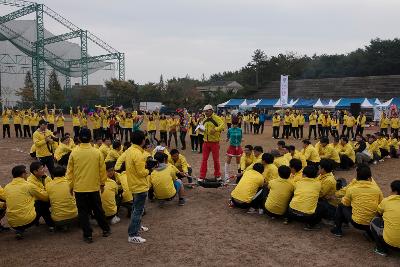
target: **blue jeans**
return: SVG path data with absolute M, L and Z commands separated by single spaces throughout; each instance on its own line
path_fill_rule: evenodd
M 147 192 L 144 192 L 140 193 L 135 193 L 133 196 L 134 199 L 132 207 L 132 211 L 131 220 L 130 224 L 128 228 L 128 233 L 130 237 L 137 236 L 141 226 L 141 220 L 144 209 L 146 199 L 147 195 Z

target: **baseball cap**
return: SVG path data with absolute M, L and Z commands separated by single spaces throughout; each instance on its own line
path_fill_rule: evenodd
M 207 105 L 203 108 L 203 111 L 209 110 L 213 110 L 213 109 L 212 105 L 209 104 Z

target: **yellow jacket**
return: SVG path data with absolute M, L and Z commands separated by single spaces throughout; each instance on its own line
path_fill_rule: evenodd
M 378 207 L 378 213 L 382 214 L 384 222 L 383 237 L 386 243 L 394 247 L 400 248 L 400 195 L 392 195 L 382 200 Z
M 31 174 L 27 179 L 27 183 L 28 182 L 36 186 L 41 190 L 45 190 L 47 185 L 52 179 L 50 177 L 46 176 L 41 178 L 37 178 L 35 175 Z
M 356 125 L 358 125 L 362 127 L 365 127 L 366 121 L 366 117 L 365 115 L 361 117 L 360 115 L 359 115 L 356 120 Z
M 127 176 L 125 171 L 120 174 L 116 173 L 116 180 L 118 185 L 120 185 L 120 189 L 124 190 L 123 191 L 122 196 L 122 203 L 124 203 L 129 202 L 133 200 L 132 192 L 130 191 L 129 186 L 127 180 Z
M 70 184 L 70 188 L 71 188 L 76 192 L 95 192 L 100 190 L 100 186 L 104 186 L 107 178 L 106 173 L 105 165 L 103 157 L 100 151 L 94 148 L 88 143 L 82 143 L 72 151 L 68 163 L 66 177 Z
M 281 118 L 279 115 L 277 116 L 273 116 L 272 121 L 273 125 L 271 126 L 275 127 L 279 127 L 280 126 Z
M 316 149 L 310 144 L 305 149 L 303 148 L 301 153 L 303 154 L 306 160 L 314 162 L 319 162 L 320 160 L 319 154 L 318 153 Z
M 113 149 L 110 149 L 105 159 L 105 162 L 113 161 L 116 162 L 120 156 L 121 155 L 121 151 Z
M 137 145 L 133 145 L 127 150 L 125 162 L 126 168 L 127 179 L 130 191 L 134 194 L 139 193 L 147 192 L 149 188 L 147 177 L 150 172 L 145 168 L 146 162 L 144 156 L 144 152 L 143 148 Z
M 219 142 L 221 133 L 224 129 L 224 121 L 218 116 L 214 113 L 213 113 L 210 118 L 206 118 L 203 122 L 205 128 L 204 135 L 204 141 L 207 142 Z M 215 131 L 215 133 L 211 133 L 211 129 Z
M 176 194 L 176 190 L 174 186 L 174 181 L 177 179 L 176 174 L 176 169 L 169 165 L 162 165 L 153 171 L 150 176 L 150 186 L 153 188 L 155 197 L 162 200 L 172 198 Z
M 176 167 L 179 171 L 186 173 L 188 173 L 188 169 L 190 166 L 187 162 L 187 161 L 184 155 L 180 154 L 179 153 L 179 157 L 177 161 L 176 162 L 171 158 L 173 157 L 169 157 L 169 163 L 170 163 Z
M 47 144 L 45 138 L 50 137 L 54 137 L 50 130 L 46 130 L 44 133 L 39 131 L 39 129 L 33 133 L 33 143 L 35 144 L 36 148 L 36 156 L 40 158 L 41 157 L 43 157 L 52 156 L 53 152 L 53 148 L 51 142 Z
M 64 177 L 56 177 L 46 184 L 46 191 L 47 191 L 51 207 L 51 216 L 54 221 L 61 221 L 76 218 L 78 215 L 75 198 L 70 193 L 68 180 Z
M 101 192 L 101 200 L 103 209 L 105 213 L 105 216 L 112 216 L 116 214 L 117 212 L 116 196 L 118 193 L 118 187 L 117 183 L 113 180 L 109 178 L 106 179 L 104 190 L 102 194 Z
M 258 188 L 262 187 L 264 183 L 264 179 L 262 175 L 258 172 L 252 169 L 247 171 L 243 174 L 243 175 L 240 181 L 231 194 L 231 197 L 237 200 L 241 201 L 245 203 L 249 203 L 253 200 L 252 199 L 256 194 L 258 190 Z
M 45 191 L 21 178 L 14 178 L 10 183 L 6 185 L 4 189 L 4 193 L 7 205 L 6 213 L 9 225 L 12 227 L 24 226 L 34 221 L 36 217 L 36 213 L 34 205 L 36 199 L 44 201 L 48 201 L 48 195 Z
M 391 118 L 391 128 L 395 129 L 399 129 L 400 125 L 400 121 L 398 117 L 395 117 Z
M 294 185 L 294 195 L 289 205 L 293 209 L 301 212 L 307 214 L 314 214 L 316 209 L 321 189 L 321 183 L 319 179 L 315 178 L 308 178 L 304 177 L 297 181 Z
M 58 161 L 65 155 L 71 152 L 72 151 L 71 147 L 63 143 L 60 143 L 58 147 L 55 149 L 54 158 Z

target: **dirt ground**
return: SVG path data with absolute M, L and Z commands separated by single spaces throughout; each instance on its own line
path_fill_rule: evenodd
M 187 204 L 180 208 L 175 201 L 170 202 L 162 209 L 155 203 L 146 202 L 146 214 L 143 219 L 143 224 L 149 227 L 150 231 L 142 235 L 148 242 L 142 245 L 128 244 L 127 239 L 127 230 L 129 221 L 123 209 L 120 223 L 112 227 L 112 235 L 104 239 L 98 226 L 94 230 L 94 243 L 89 245 L 81 241 L 82 234 L 79 228 L 75 227 L 68 233 L 49 233 L 44 224 L 29 229 L 23 241 L 16 241 L 12 231 L 0 234 L 0 266 L 45 265 L 93 265 L 106 266 L 115 265 L 178 266 L 198 265 L 209 266 L 225 265 L 234 266 L 244 265 L 255 266 L 286 266 L 290 265 L 311 266 L 400 266 L 400 255 L 394 255 L 386 258 L 373 254 L 374 244 L 367 242 L 355 228 L 346 229 L 344 238 L 337 238 L 331 235 L 328 227 L 324 227 L 318 232 L 304 232 L 302 225 L 297 223 L 284 226 L 280 220 L 272 220 L 263 215 L 250 215 L 241 210 L 229 208 L 227 204 L 232 188 L 206 189 L 198 187 L 187 191 Z M 3 186 L 11 180 L 11 168 L 19 163 L 28 165 L 31 161 L 28 154 L 32 140 L 17 139 L 0 140 L 0 184 Z M 373 176 L 381 187 L 386 197 L 389 193 L 390 182 L 399 178 L 398 170 L 399 160 L 391 159 L 372 167 Z M 263 135 L 245 135 L 244 144 L 262 145 L 265 151 L 275 147 L 277 140 L 271 139 L 271 127 L 267 126 Z M 198 175 L 202 155 L 188 151 L 183 152 L 194 169 L 194 174 Z M 337 172 L 335 177 L 343 177 L 349 180 L 355 176 L 355 170 L 347 172 Z M 221 142 L 221 161 L 225 159 L 226 143 Z M 209 177 L 213 174 L 213 164 L 209 161 Z M 288 140 L 293 144 L 300 148 L 300 141 Z M 237 167 L 233 163 L 232 172 Z

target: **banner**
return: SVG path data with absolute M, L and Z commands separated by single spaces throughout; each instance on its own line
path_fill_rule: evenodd
M 281 75 L 280 90 L 280 95 L 281 105 L 287 105 L 288 103 L 288 76 L 286 75 Z

